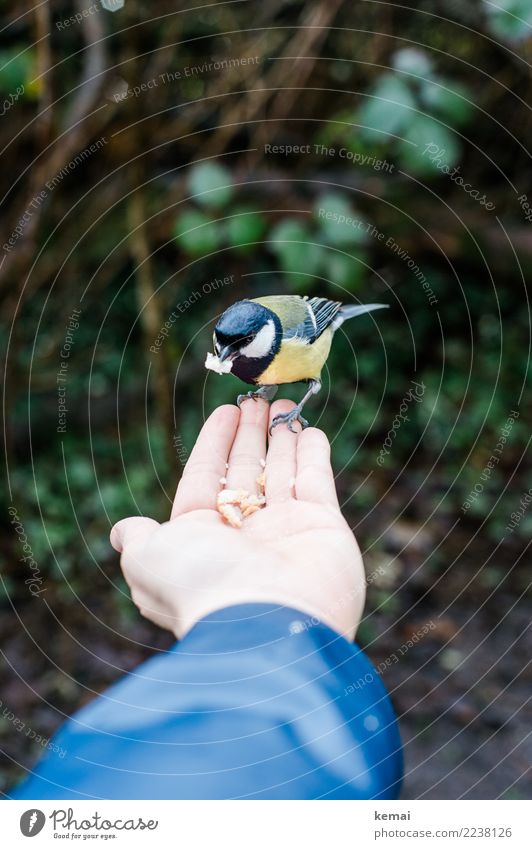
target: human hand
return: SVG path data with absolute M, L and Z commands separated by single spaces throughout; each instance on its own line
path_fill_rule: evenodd
M 270 407 L 264 400 L 245 400 L 241 409 L 229 405 L 218 408 L 206 421 L 184 470 L 176 493 L 170 521 L 161 524 L 147 517 L 131 517 L 118 522 L 111 531 L 111 545 L 121 553 L 121 565 L 135 604 L 146 618 L 182 637 L 199 619 L 218 609 L 240 603 L 269 602 L 292 607 L 319 619 L 347 637 L 353 638 L 362 611 L 365 593 L 364 573 L 360 552 L 352 532 L 340 512 L 329 456 L 331 448 L 323 431 L 313 428 L 294 434 L 284 427 L 275 428 L 266 448 L 268 426 L 274 416 L 294 406 L 290 401 L 278 401 Z M 258 492 L 257 479 L 263 471 L 260 461 L 266 457 L 266 507 L 248 516 L 238 530 L 225 524 L 216 507 L 221 478 L 227 478 L 227 488 Z

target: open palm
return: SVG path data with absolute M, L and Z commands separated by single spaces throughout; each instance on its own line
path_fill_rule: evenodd
M 243 403 L 241 411 L 231 405 L 218 408 L 205 423 L 178 486 L 170 521 L 162 524 L 140 516 L 120 521 L 112 531 L 111 542 L 122 554 L 122 566 L 134 600 L 144 615 L 181 636 L 201 617 L 217 609 L 244 602 L 268 601 L 291 607 L 324 621 L 348 637 L 353 635 L 364 601 L 363 567 L 358 546 L 339 509 L 330 462 L 328 441 L 321 431 L 311 428 L 296 434 L 283 427 L 275 428 L 266 449 L 268 425 L 273 417 L 294 405 L 287 401 L 276 402 L 270 410 L 266 402 L 249 400 Z M 225 524 L 215 506 L 223 477 L 228 488 L 258 492 L 257 479 L 263 470 L 261 460 L 265 457 L 266 507 L 246 518 L 238 530 Z

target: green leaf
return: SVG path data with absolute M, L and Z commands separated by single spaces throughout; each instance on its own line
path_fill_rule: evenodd
M 70 485 L 83 490 L 87 489 L 94 486 L 94 470 L 92 464 L 84 457 L 79 456 L 75 459 L 69 459 L 69 477 Z
M 474 108 L 472 95 L 465 87 L 454 82 L 448 83 L 442 80 L 423 82 L 421 90 L 421 100 L 429 111 L 438 113 L 452 124 L 457 126 L 465 124 L 471 116 Z
M 393 67 L 400 71 L 419 76 L 428 76 L 431 72 L 433 68 L 433 64 L 426 52 L 417 48 L 405 48 L 396 52 L 392 59 L 392 63 Z
M 529 0 L 497 0 L 495 5 L 484 1 L 484 8 L 488 17 L 488 26 L 494 35 L 512 41 L 518 41 L 530 37 L 532 33 L 532 6 Z
M 358 122 L 364 126 L 359 128 L 359 132 L 368 139 L 379 141 L 386 141 L 386 134 L 397 134 L 411 118 L 414 113 L 410 110 L 415 107 L 415 101 L 406 83 L 392 73 L 387 73 L 381 77 L 372 93 L 362 105 L 358 113 Z
M 315 244 L 308 244 L 298 245 L 294 244 L 280 258 L 280 265 L 282 270 L 289 275 L 288 280 L 288 285 L 295 291 L 302 291 L 313 285 L 313 277 L 318 274 L 322 265 L 323 257 L 323 248 Z
M 323 262 L 324 251 L 322 247 L 315 243 L 315 239 L 303 223 L 294 219 L 285 219 L 277 224 L 270 233 L 271 249 L 277 256 L 280 267 L 287 275 L 287 285 L 295 291 L 303 291 L 312 284 L 312 277 L 319 272 Z
M 270 233 L 270 247 L 273 252 L 279 256 L 286 252 L 291 250 L 290 242 L 294 242 L 307 241 L 311 239 L 311 234 L 304 223 L 296 219 L 290 218 L 286 218 L 277 223 L 272 229 Z
M 444 169 L 453 167 L 459 161 L 460 149 L 458 143 L 454 135 L 444 126 L 428 115 L 418 114 L 404 132 L 404 140 L 399 144 L 401 161 L 404 166 L 414 172 L 422 175 L 440 172 L 445 173 Z
M 33 72 L 34 60 L 32 52 L 22 45 L 11 49 L 0 51 L 0 90 L 4 92 L 14 94 L 18 88 L 27 87 L 28 83 Z
M 242 253 L 246 253 L 252 251 L 255 246 L 253 243 L 261 240 L 266 230 L 266 222 L 263 216 L 255 211 L 240 210 L 226 222 L 226 237 L 229 245 L 234 249 Z
M 233 194 L 233 186 L 230 171 L 216 162 L 206 162 L 192 167 L 188 182 L 189 191 L 198 203 L 207 207 L 224 205 L 229 202 Z
M 324 258 L 324 263 L 325 267 L 324 274 L 333 284 L 337 284 L 352 292 L 358 291 L 365 277 L 366 268 L 363 261 L 364 258 L 361 254 L 358 259 L 335 251 L 328 251 Z
M 208 254 L 217 249 L 221 242 L 221 233 L 218 224 L 212 221 L 202 212 L 193 209 L 183 211 L 176 220 L 174 235 L 177 242 L 183 250 L 194 256 L 200 256 Z
M 357 121 L 356 115 L 353 112 L 353 108 L 344 109 L 334 114 L 334 119 L 318 129 L 315 138 L 315 143 L 319 144 L 323 144 L 327 146 L 340 139 L 342 140 L 348 127 L 344 126 Z
M 318 222 L 325 242 L 330 245 L 339 246 L 347 246 L 361 244 L 366 241 L 365 226 L 366 222 L 360 219 L 359 215 L 353 210 L 346 197 L 339 193 L 331 192 L 319 197 L 314 210 L 314 215 Z

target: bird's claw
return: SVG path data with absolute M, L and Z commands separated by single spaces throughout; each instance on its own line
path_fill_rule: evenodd
M 272 421 L 269 431 L 271 436 L 273 428 L 280 424 L 285 423 L 290 431 L 293 433 L 297 433 L 293 426 L 293 422 L 296 421 L 301 425 L 302 430 L 308 427 L 309 423 L 306 419 L 302 417 L 300 408 L 296 406 L 291 410 L 289 412 L 276 415 Z
M 250 398 L 256 401 L 261 398 L 267 402 L 272 401 L 277 391 L 277 385 L 270 384 L 268 385 L 263 385 L 256 390 L 252 390 L 246 393 L 238 395 L 236 403 L 239 409 L 244 400 Z
M 256 401 L 262 396 L 257 392 L 249 391 L 249 392 L 238 395 L 236 401 L 238 407 L 240 408 L 243 401 L 249 398 L 254 399 L 252 400 Z

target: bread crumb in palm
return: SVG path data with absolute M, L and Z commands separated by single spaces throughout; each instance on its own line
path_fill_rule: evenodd
M 217 508 L 223 520 L 233 527 L 238 528 L 242 526 L 242 520 L 265 506 L 266 502 L 264 494 L 252 494 L 245 490 L 239 489 L 240 490 L 223 489 L 218 493 L 217 502 Z

